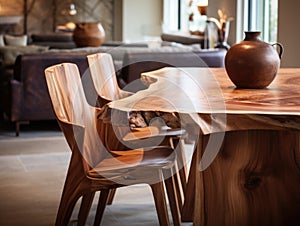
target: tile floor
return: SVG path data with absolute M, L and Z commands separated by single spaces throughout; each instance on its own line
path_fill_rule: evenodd
M 70 152 L 62 134 L 59 130 L 49 131 L 41 131 L 21 131 L 20 137 L 15 137 L 13 131 L 6 132 L 0 131 L 0 225 L 11 226 L 47 226 L 54 225 L 56 215 L 61 193 L 70 156 Z M 159 225 L 151 192 L 148 186 L 144 185 L 137 185 L 129 187 L 118 189 L 115 198 L 113 205 L 107 207 L 103 220 L 101 225 L 108 226 L 140 225 L 149 226 Z M 86 225 L 93 225 L 96 206 L 94 202 Z M 73 213 L 71 225 L 76 225 L 75 219 L 78 212 L 78 205 Z M 193 223 L 183 223 L 184 226 L 191 225 Z

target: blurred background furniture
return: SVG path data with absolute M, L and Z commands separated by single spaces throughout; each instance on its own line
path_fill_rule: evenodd
M 55 117 L 51 104 L 47 88 L 44 74 L 44 70 L 48 67 L 52 65 L 64 62 L 72 62 L 77 64 L 82 74 L 83 74 L 88 67 L 85 53 L 65 54 L 55 54 L 26 54 L 18 56 L 15 63 L 13 73 L 13 77 L 6 81 L 2 95 L 2 105 L 4 117 L 5 119 L 15 123 L 16 129 L 16 135 L 18 135 L 20 130 L 20 124 L 34 120 L 53 120 Z
M 120 82 L 123 88 L 126 86 L 126 90 L 134 92 L 138 90 L 144 89 L 147 87 L 139 81 L 141 73 L 145 72 L 159 69 L 165 67 L 224 67 L 224 59 L 227 51 L 223 49 L 214 49 L 210 50 L 204 50 L 192 52 L 183 52 L 174 54 L 170 52 L 154 52 L 150 54 L 145 52 L 129 52 L 124 55 L 123 65 L 120 76 Z M 129 84 L 134 82 L 134 86 Z
M 177 31 L 175 32 L 165 32 L 161 34 L 161 38 L 163 41 L 174 42 L 183 44 L 187 45 L 196 44 L 200 45 L 201 48 L 204 48 L 204 42 L 205 38 L 204 35 L 194 35 L 187 31 L 185 32 L 181 31 Z
M 200 59 L 204 60 L 209 67 L 222 67 L 225 54 L 224 50 L 201 50 L 186 46 L 164 46 L 153 48 L 138 46 L 123 46 L 116 48 L 113 46 L 102 46 L 100 47 L 94 47 L 67 49 L 52 49 L 41 52 L 31 53 L 26 53 L 18 55 L 14 63 L 8 67 L 1 67 L 2 73 L 8 76 L 1 76 L 1 87 L 0 104 L 4 120 L 16 123 L 16 134 L 18 134 L 20 123 L 38 120 L 52 120 L 55 118 L 52 110 L 44 76 L 44 70 L 49 66 L 64 62 L 71 62 L 77 64 L 82 75 L 84 75 L 84 81 L 87 98 L 90 103 L 95 103 L 96 93 L 93 89 L 92 82 L 88 70 L 88 63 L 86 57 L 89 54 L 100 52 L 108 52 L 112 55 L 119 85 L 122 88 L 139 78 L 141 72 L 157 69 L 167 65 L 180 66 L 205 66 Z M 139 87 L 137 82 L 135 90 L 139 90 L 145 86 Z M 11 53 L 7 52 L 8 56 Z
M 48 46 L 49 48 L 54 49 L 71 49 L 76 47 L 76 45 L 74 41 L 73 40 L 73 33 L 71 32 L 54 32 L 52 33 L 35 33 L 31 35 L 31 44 L 36 45 Z

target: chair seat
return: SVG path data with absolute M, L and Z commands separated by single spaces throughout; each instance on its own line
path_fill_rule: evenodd
M 181 129 L 159 129 L 158 127 L 154 126 L 146 126 L 148 127 L 136 128 L 132 128 L 130 133 L 127 133 L 123 138 L 124 141 L 133 141 L 137 139 L 142 139 L 146 138 L 159 136 L 170 137 L 183 136 L 186 132 L 185 130 Z
M 110 151 L 114 155 L 110 158 L 107 158 L 102 161 L 95 167 L 92 170 L 88 171 L 88 176 L 94 178 L 101 178 L 114 179 L 119 176 L 120 178 L 124 176 L 130 174 L 138 177 L 134 179 L 141 179 L 139 174 L 136 174 L 136 172 L 143 173 L 147 172 L 152 173 L 151 169 L 155 169 L 156 167 L 161 169 L 162 167 L 169 168 L 173 166 L 175 161 L 175 157 L 174 152 L 171 148 L 164 147 L 162 148 L 154 148 L 150 150 L 143 148 L 133 150 L 123 151 Z

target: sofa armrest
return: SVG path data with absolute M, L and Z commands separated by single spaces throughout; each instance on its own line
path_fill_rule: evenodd
M 201 58 L 208 68 L 209 67 L 215 67 L 219 68 L 221 67 L 225 67 L 225 56 L 227 52 L 227 50 L 223 48 L 220 49 L 206 50 L 205 50 L 194 52 L 199 58 Z

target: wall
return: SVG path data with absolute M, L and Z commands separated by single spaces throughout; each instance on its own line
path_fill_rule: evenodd
M 64 24 L 69 21 L 78 22 L 101 22 L 102 26 L 103 26 L 106 33 L 106 40 L 112 40 L 113 32 L 113 23 L 114 9 L 113 4 L 114 0 L 90 0 L 86 1 L 78 0 L 55 0 L 57 9 L 56 12 L 56 25 Z M 74 16 L 64 15 L 63 12 L 68 7 L 70 2 L 75 4 L 78 13 Z
M 281 63 L 281 67 L 300 67 L 300 46 L 299 42 L 300 36 L 300 0 L 288 0 L 290 1 L 283 0 L 279 0 L 279 9 L 278 14 L 279 12 L 278 31 L 278 40 L 284 47 L 284 51 Z
M 123 19 L 122 25 L 123 33 L 123 37 L 122 37 L 124 41 L 142 41 L 150 38 L 154 36 L 160 36 L 161 34 L 163 13 L 162 11 L 163 7 L 163 0 L 123 0 L 123 15 L 122 19 Z
M 113 40 L 118 41 L 122 41 L 123 39 L 123 30 L 122 26 L 123 8 L 123 0 L 114 0 L 114 4 L 113 2 L 114 8 L 113 26 Z
M 9 32 L 11 33 L 18 34 L 29 33 L 27 34 L 38 33 L 48 33 L 53 32 L 56 25 L 64 25 L 65 23 L 70 21 L 75 22 L 101 22 L 106 32 L 106 40 L 113 40 L 114 2 L 115 0 L 91 0 L 87 1 L 77 0 L 27 0 L 27 11 L 24 11 L 24 0 L 0 0 L 0 14 L 11 15 L 22 15 L 22 21 Z M 70 16 L 64 13 L 64 12 L 68 7 L 71 2 L 75 4 L 78 13 L 74 16 Z M 26 17 L 28 22 L 24 24 L 24 18 L 26 22 Z
M 148 37 L 156 36 L 160 36 L 162 27 L 163 13 L 163 0 L 91 0 L 87 1 L 77 0 L 72 0 L 77 9 L 77 15 L 73 16 L 63 15 L 63 11 L 71 1 L 67 0 L 27 0 L 27 11 L 28 15 L 27 22 L 27 33 L 52 32 L 55 25 L 62 25 L 69 21 L 79 22 L 86 21 L 101 21 L 106 32 L 106 40 L 120 40 L 141 41 Z M 217 17 L 217 9 L 222 9 L 230 16 L 235 17 L 235 0 L 209 0 L 208 15 Z M 0 0 L 0 4 L 6 13 L 13 14 L 23 15 L 23 0 Z M 235 43 L 235 21 L 232 21 L 230 28 L 229 43 Z M 24 33 L 23 20 L 19 25 L 15 27 L 13 33 Z
M 19 24 L 12 26 L 7 26 L 3 28 L 3 32 L 15 33 L 22 34 L 23 32 L 23 0 L 9 0 L 11 1 L 5 0 L 0 0 L 0 15 L 8 16 L 6 15 L 13 16 L 21 16 L 21 20 L 19 23 Z
M 9 33 L 19 34 L 28 33 L 26 34 L 39 33 L 49 33 L 54 31 L 57 25 L 63 25 L 69 21 L 76 22 L 89 22 L 100 21 L 105 29 L 106 35 L 106 40 L 118 40 L 143 41 L 146 37 L 150 38 L 154 36 L 160 36 L 161 32 L 162 19 L 163 15 L 163 0 L 90 0 L 86 1 L 78 0 L 27 0 L 27 17 L 23 17 L 25 14 L 23 10 L 24 6 L 24 0 L 0 0 L 1 9 L 5 9 L 5 14 L 17 14 L 22 16 L 22 21 Z M 75 4 L 78 13 L 73 17 L 63 13 L 71 2 Z M 27 19 L 24 27 L 24 18 Z

